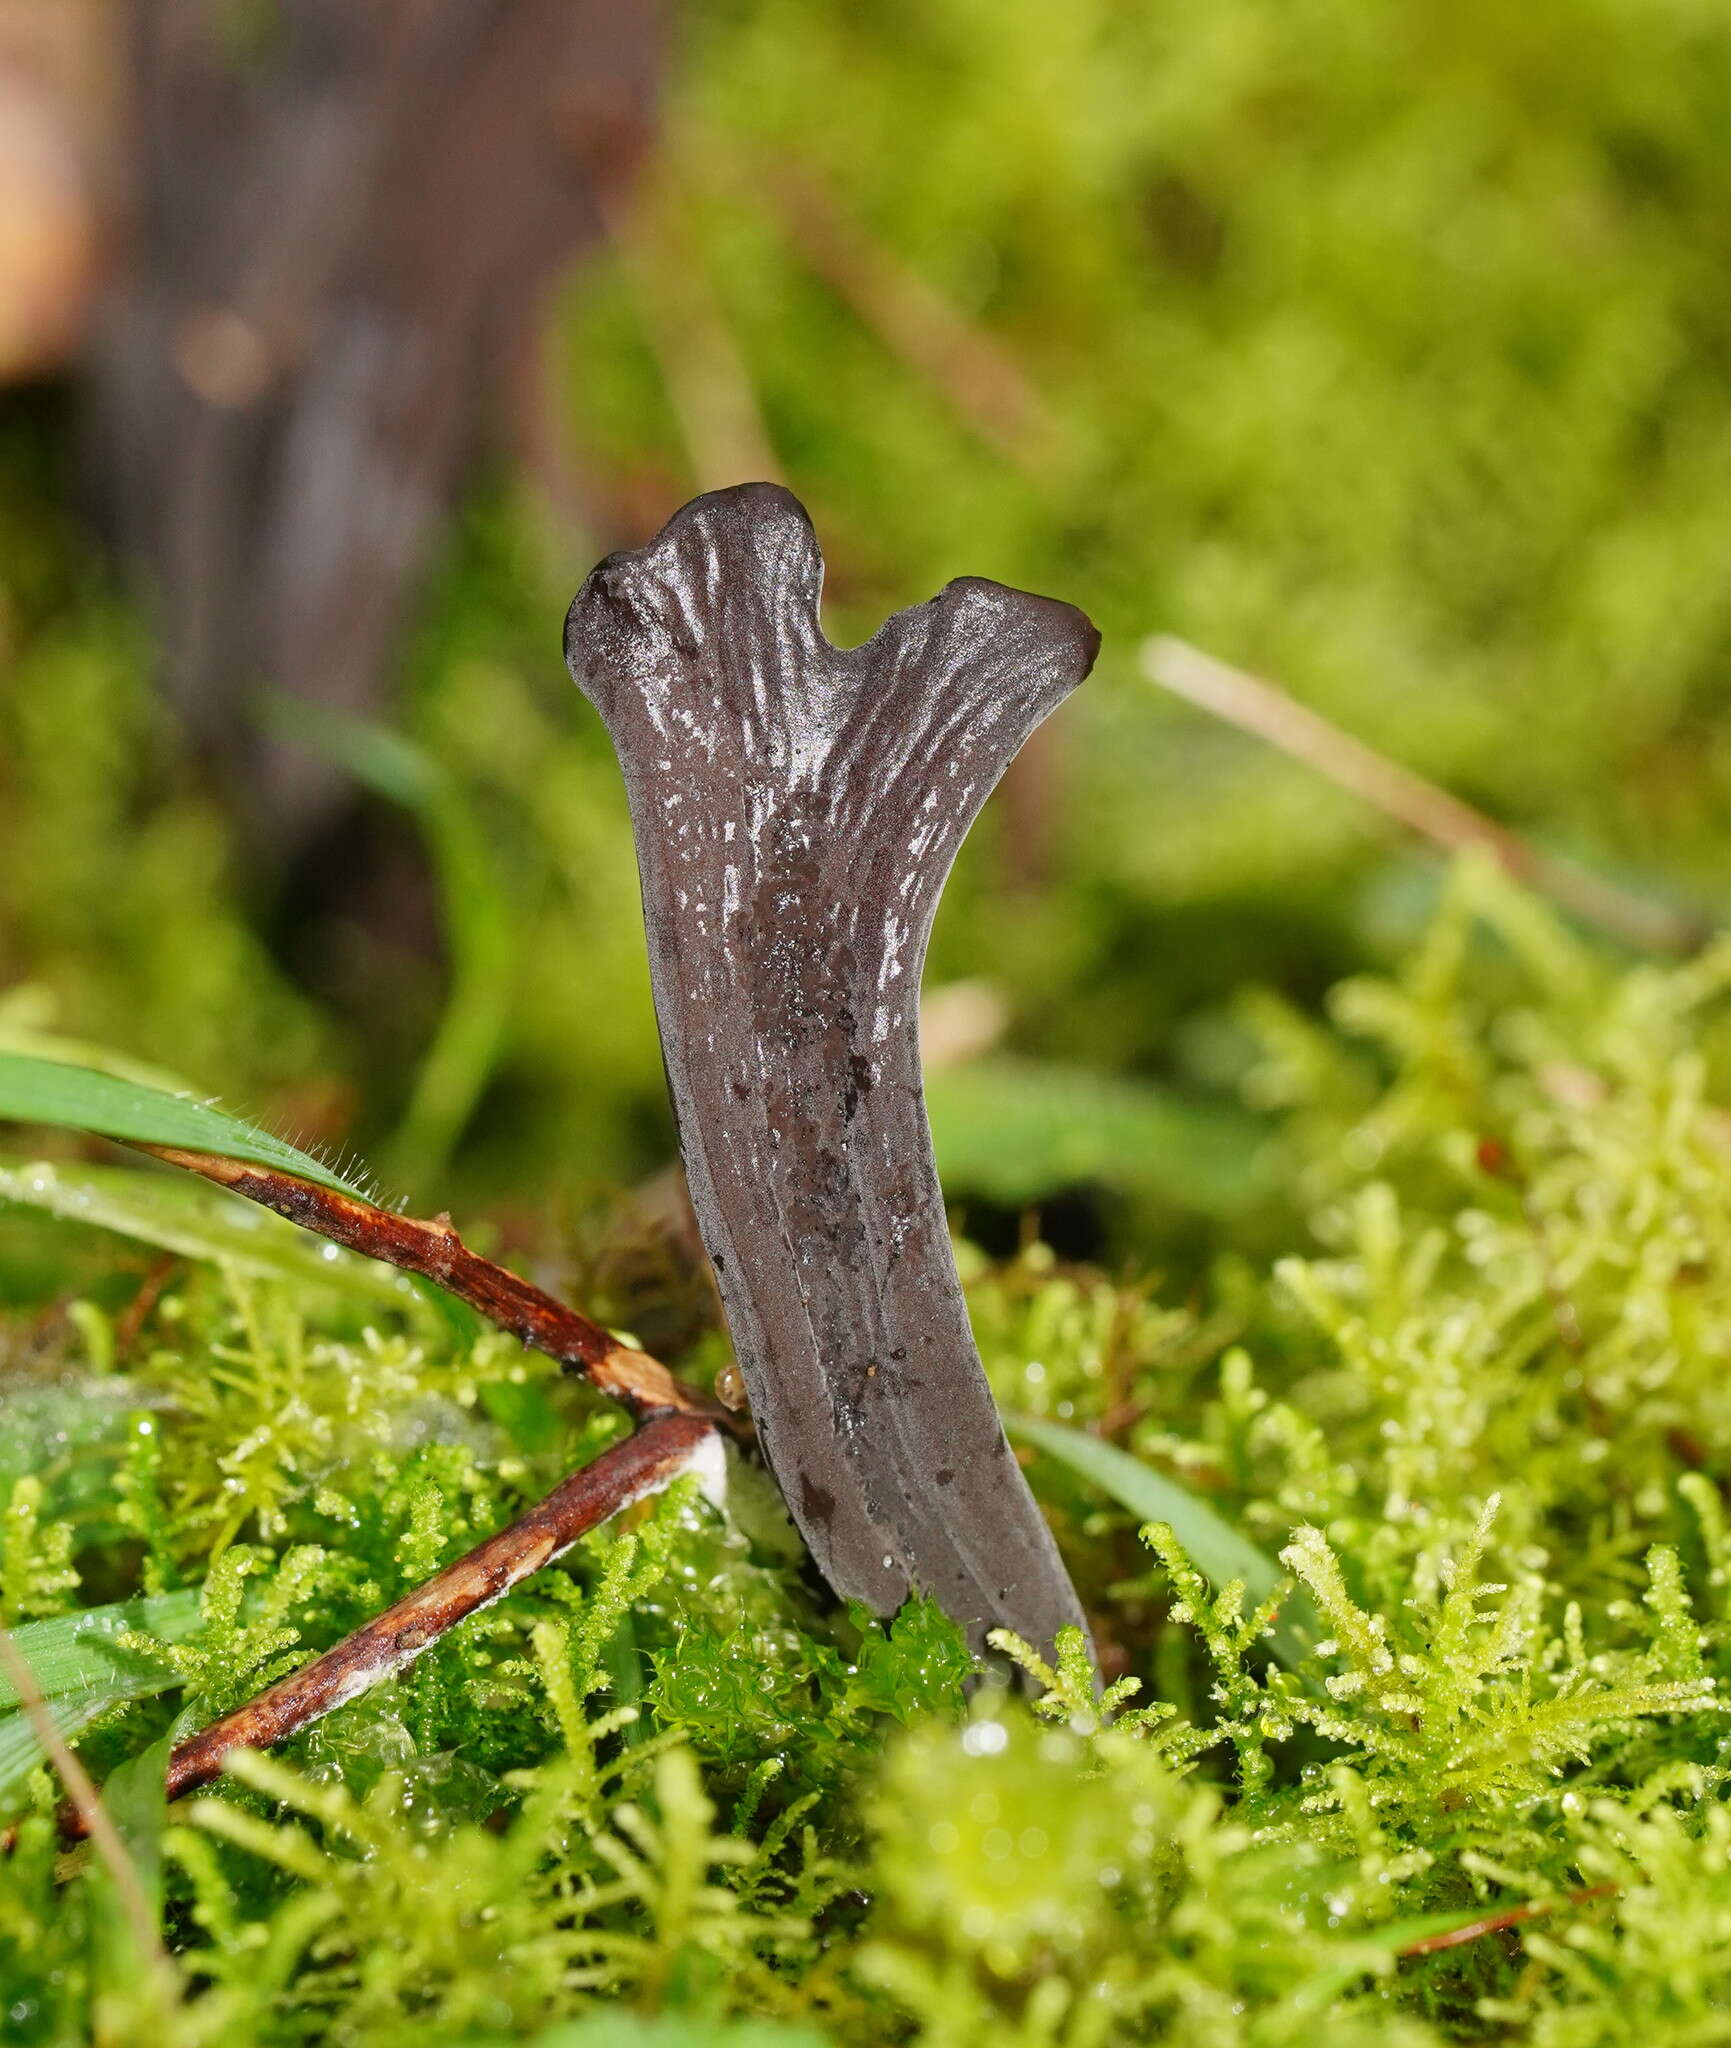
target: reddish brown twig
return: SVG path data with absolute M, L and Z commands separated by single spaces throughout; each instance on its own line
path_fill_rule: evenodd
M 584 1533 L 691 1469 L 718 1440 L 713 1424 L 698 1415 L 667 1412 L 648 1420 L 636 1432 L 563 1481 L 546 1499 L 319 1657 L 180 1744 L 170 1757 L 165 1790 L 171 1800 L 216 1779 L 230 1750 L 269 1748 L 404 1668 L 459 1622 L 492 1603 L 570 1548 Z M 75 1840 L 90 1826 L 92 1805 L 77 1800 L 61 1814 L 61 1834 Z
M 169 1280 L 183 1263 L 178 1254 L 168 1254 L 155 1261 L 131 1300 L 115 1321 L 114 1356 L 121 1361 L 127 1358 L 160 1300 Z
M 639 1424 L 635 1433 L 562 1482 L 545 1500 L 321 1656 L 182 1743 L 170 1757 L 166 1787 L 170 1800 L 217 1777 L 228 1751 L 277 1743 L 402 1668 L 459 1622 L 499 1598 L 621 1509 L 664 1486 L 719 1445 L 718 1426 L 743 1427 L 725 1408 L 681 1383 L 660 1363 L 521 1277 L 469 1250 L 446 1216 L 430 1222 L 403 1217 L 354 1195 L 234 1159 L 143 1144 L 137 1148 L 225 1187 L 340 1245 L 430 1279 L 523 1342 L 581 1373 L 600 1391 L 619 1401 Z M 60 1817 L 61 1833 L 74 1840 L 106 1824 L 89 1782 L 44 1713 L 38 1727 L 72 1794 Z M 0 1853 L 13 1845 L 9 1830 L 0 1836 Z M 18 1656 L 8 1641 L 0 1655 Z
M 1502 1931 L 1548 1915 L 1562 1905 L 1578 1905 L 1615 1894 L 1619 1887 L 1608 1882 L 1574 1891 L 1556 1900 L 1530 1902 L 1489 1915 L 1459 1927 L 1421 1938 L 1396 1951 L 1402 1957 L 1420 1957 L 1442 1952 L 1473 1942 L 1489 1934 Z
M 165 1147 L 140 1146 L 157 1157 L 220 1184 L 319 1235 L 362 1254 L 428 1278 L 522 1342 L 582 1374 L 599 1391 L 620 1402 L 638 1420 L 671 1411 L 725 1423 L 727 1412 L 684 1384 L 650 1355 L 619 1342 L 606 1329 L 516 1274 L 468 1249 L 447 1216 L 427 1221 L 404 1217 L 361 1198 L 263 1167 L 231 1159 Z
M 1159 635 L 1145 643 L 1140 654 L 1145 675 L 1157 685 L 1297 758 L 1390 816 L 1407 829 L 1452 853 L 1484 847 L 1506 872 L 1580 919 L 1635 949 L 1677 954 L 1697 952 L 1712 932 L 1700 919 L 1639 897 L 1566 858 L 1548 852 L 1335 725 L 1269 681 L 1232 666 L 1177 638 Z

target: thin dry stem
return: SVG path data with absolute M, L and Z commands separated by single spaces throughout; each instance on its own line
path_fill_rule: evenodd
M 31 1667 L 6 1628 L 0 1625 L 0 1659 L 37 1736 L 68 1793 L 68 1809 L 79 1836 L 88 1836 L 109 1873 L 142 1958 L 167 1978 L 171 1967 L 161 1942 L 158 1924 L 135 1864 L 87 1772 L 54 1723 Z
M 1178 638 L 1158 635 L 1145 642 L 1140 653 L 1144 674 L 1159 686 L 1307 764 L 1425 839 L 1452 853 L 1485 847 L 1509 874 L 1549 898 L 1572 915 L 1638 950 L 1677 954 L 1696 952 L 1711 932 L 1699 919 L 1641 898 L 1568 859 L 1546 851 L 1328 721 L 1271 682 L 1230 665 Z
M 628 199 L 603 198 L 602 216 L 629 285 L 643 327 L 660 368 L 699 489 L 724 488 L 743 480 L 781 481 L 781 471 L 749 372 L 707 270 L 703 248 L 685 216 L 682 198 L 664 168 L 659 178 Z
M 1548 1915 L 1564 1905 L 1576 1905 L 1615 1895 L 1618 1889 L 1615 1884 L 1603 1883 L 1574 1891 L 1557 1900 L 1530 1902 L 1489 1915 L 1459 1927 L 1421 1938 L 1402 1947 L 1397 1953 L 1404 1958 L 1425 1956 L 1446 1951 Z
M 1046 474 L 1062 444 L 1058 425 L 1049 407 L 1005 347 L 903 259 L 851 216 L 809 167 L 783 158 L 740 171 L 732 180 L 740 193 L 772 208 L 804 262 L 838 294 L 893 353 L 939 391 L 976 435 L 1024 472 Z M 728 169 L 720 151 L 705 150 L 704 167 Z

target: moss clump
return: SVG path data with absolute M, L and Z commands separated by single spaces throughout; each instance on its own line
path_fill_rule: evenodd
M 1266 1263 L 1226 1248 L 1201 1288 L 1126 1287 L 1032 1247 L 1008 1264 L 966 1260 L 987 1363 L 1007 1404 L 1100 1430 L 1205 1498 L 1289 1573 L 1278 1659 L 1241 1586 L 1208 1584 L 1179 1543 L 1042 1456 L 1033 1473 L 1075 1560 L 1114 1682 L 1102 1694 L 1079 1641 L 1051 1669 L 1011 1640 L 1032 1692 L 964 1691 L 966 1653 L 938 1614 L 915 1605 L 886 1626 L 827 1607 L 750 1473 L 725 1514 L 681 1489 L 457 1630 L 404 1675 L 168 1815 L 143 1796 L 171 1727 L 221 1711 L 498 1524 L 620 1427 L 539 1361 L 422 1305 L 192 1260 L 117 1359 L 110 1289 L 128 1254 L 83 1255 L 94 1284 L 8 1400 L 3 1597 L 14 1624 L 141 1591 L 203 1606 L 172 1641 L 123 1640 L 152 1677 L 80 1730 L 158 1892 L 174 1972 L 167 1989 L 140 1970 L 97 1865 L 57 1860 L 45 1772 L 14 1778 L 20 1847 L 0 1872 L 0 1969 L 14 2038 L 391 2042 L 526 2039 L 590 2016 L 658 2015 L 706 2040 L 735 2019 L 850 2041 L 1059 2043 L 1516 2040 L 1551 2045 L 1716 2037 L 1731 1990 L 1731 1892 L 1722 1695 L 1731 1648 L 1723 1361 L 1731 1336 L 1731 950 L 1667 971 L 1608 963 L 1489 872 L 1460 869 L 1428 938 L 1395 975 L 1339 988 L 1329 1024 L 1255 998 L 1246 1091 L 1280 1110 L 1285 1172 L 1313 1247 Z

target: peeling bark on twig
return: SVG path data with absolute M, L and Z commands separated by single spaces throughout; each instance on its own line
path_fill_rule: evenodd
M 713 1424 L 698 1415 L 666 1411 L 565 1480 L 542 1502 L 316 1659 L 180 1744 L 169 1759 L 165 1793 L 172 1800 L 216 1779 L 230 1750 L 266 1748 L 281 1741 L 406 1667 L 455 1625 L 496 1601 L 570 1548 L 580 1537 L 626 1507 L 665 1486 L 720 1448 Z M 65 1839 L 81 1837 L 90 1823 L 85 1804 L 65 1808 L 59 1822 Z

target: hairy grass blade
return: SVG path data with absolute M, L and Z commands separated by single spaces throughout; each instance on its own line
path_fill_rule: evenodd
M 144 1654 L 127 1646 L 122 1639 L 134 1632 L 173 1642 L 189 1639 L 200 1625 L 200 1595 L 194 1588 L 134 1599 L 18 1626 L 11 1631 L 13 1642 L 30 1666 L 43 1697 L 51 1699 L 95 1686 L 116 1685 L 150 1677 L 166 1669 Z M 0 1670 L 0 1710 L 16 1708 L 20 1699 L 8 1676 Z
M 94 1609 L 21 1626 L 11 1636 L 30 1667 L 54 1726 L 70 1741 L 114 1706 L 167 1691 L 182 1681 L 172 1668 L 120 1640 L 134 1630 L 175 1642 L 195 1634 L 201 1620 L 199 1593 L 190 1589 Z M 13 1801 L 29 1774 L 42 1763 L 45 1753 L 38 1732 L 20 1706 L 16 1687 L 0 1670 L 0 1711 L 0 1750 L 0 1808 Z
M 44 1760 L 46 1752 L 30 1716 L 20 1708 L 0 1718 L 0 1813 L 8 1812 L 25 1780 Z M 71 1741 L 118 1701 L 143 1695 L 100 1689 L 94 1693 L 48 1701 L 44 1708 L 59 1733 Z
M 193 1099 L 172 1095 L 111 1074 L 17 1054 L 0 1053 L 0 1119 L 60 1127 L 131 1142 L 214 1154 L 270 1167 L 331 1188 L 355 1191 L 354 1184 L 311 1155 L 239 1119 Z

